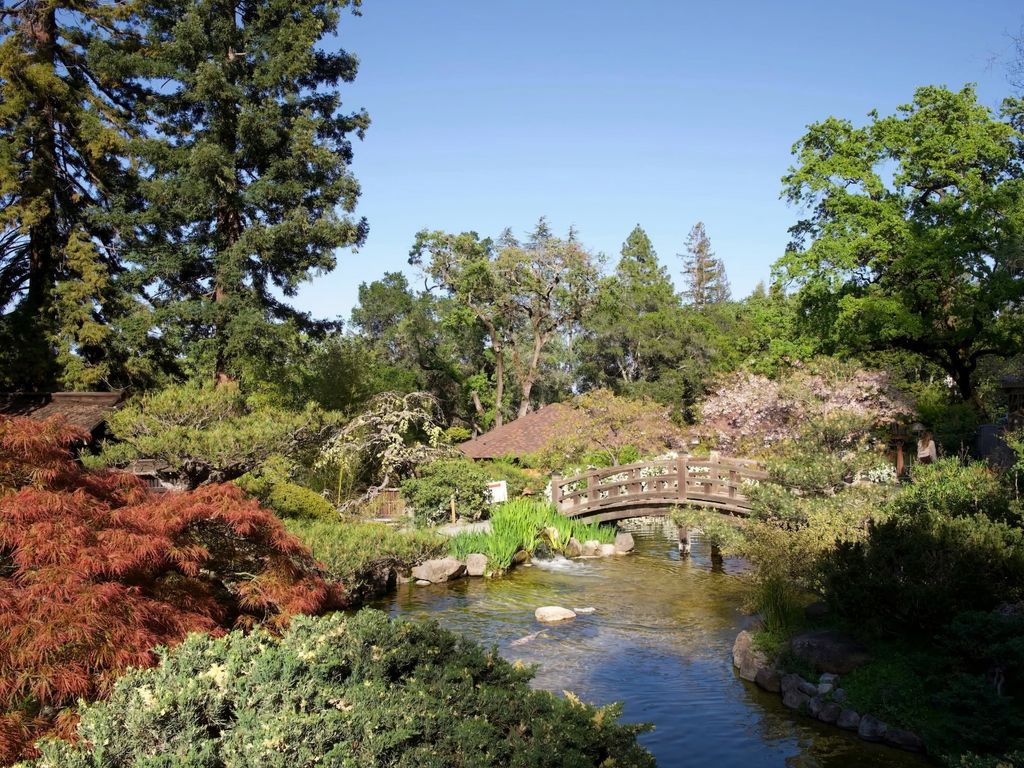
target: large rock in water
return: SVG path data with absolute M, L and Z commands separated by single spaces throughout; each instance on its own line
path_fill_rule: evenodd
M 858 730 L 861 718 L 859 714 L 855 711 L 850 709 L 842 709 L 836 721 L 836 725 L 841 728 L 848 730 Z
M 809 704 L 811 698 L 797 690 L 792 690 L 783 694 L 783 703 L 787 708 L 799 710 Z
M 477 553 L 467 555 L 466 562 L 466 567 L 467 575 L 474 577 L 484 576 L 486 571 L 487 561 L 486 555 Z
M 463 576 L 467 566 L 457 559 L 450 557 L 440 559 L 428 560 L 412 569 L 412 578 L 428 581 L 432 583 L 442 583 Z
M 584 546 L 574 537 L 570 537 L 564 548 L 563 553 L 565 557 L 572 558 L 581 556 L 584 552 Z
M 753 635 L 749 631 L 743 630 L 737 636 L 732 650 L 734 665 L 738 669 L 740 677 L 755 683 L 759 670 L 769 667 L 767 657 L 753 646 Z
M 596 540 L 588 540 L 583 543 L 582 552 L 583 556 L 594 556 L 599 554 L 601 543 Z
M 623 554 L 630 552 L 634 549 L 635 543 L 632 535 L 628 532 L 623 532 L 616 535 L 614 543 L 616 553 Z
M 912 732 L 900 729 L 892 728 L 887 728 L 882 737 L 883 742 L 887 745 L 913 752 L 923 752 L 925 748 L 925 744 L 921 738 Z
M 820 673 L 846 674 L 868 662 L 870 658 L 866 648 L 847 636 L 833 630 L 820 630 L 799 634 L 791 640 L 790 647 L 793 654 Z
M 781 679 L 778 671 L 770 667 L 762 667 L 757 670 L 754 682 L 761 688 L 769 692 L 778 693 L 781 689 Z
M 857 732 L 859 737 L 864 740 L 874 742 L 882 741 L 888 729 L 885 723 L 870 715 L 863 715 L 860 720 Z
M 569 609 L 558 606 L 546 606 L 535 609 L 535 620 L 545 623 L 555 623 L 576 618 L 576 613 Z

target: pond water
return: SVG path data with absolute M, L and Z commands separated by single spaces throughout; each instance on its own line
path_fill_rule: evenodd
M 560 559 L 518 568 L 501 580 L 464 579 L 448 584 L 425 586 L 405 585 L 373 605 L 396 616 L 430 618 L 485 645 L 496 645 L 505 659 L 538 665 L 534 686 L 558 693 L 568 689 L 593 704 L 623 701 L 626 721 L 654 723 L 656 729 L 640 738 L 663 768 L 712 766 L 716 768 L 778 766 L 845 768 L 876 766 L 899 768 L 928 764 L 917 756 L 864 742 L 836 728 L 811 721 L 784 708 L 778 695 L 769 694 L 738 678 L 731 664 L 731 647 L 736 635 L 750 620 L 740 611 L 746 588 L 742 576 L 744 562 L 728 560 L 713 568 L 707 547 L 697 540 L 689 557 L 680 557 L 665 530 L 656 527 L 634 532 L 637 550 L 627 557 L 567 561 Z M 595 609 L 568 623 L 546 627 L 533 620 L 534 608 L 544 605 Z M 521 639 L 542 630 L 541 634 L 525 642 Z

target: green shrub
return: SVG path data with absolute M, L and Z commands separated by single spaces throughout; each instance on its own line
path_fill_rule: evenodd
M 983 515 L 991 519 L 1019 523 L 1019 519 L 1011 513 L 1010 497 L 998 476 L 983 463 L 962 464 L 958 459 L 942 459 L 931 465 L 918 464 L 913 469 L 912 484 L 905 486 L 891 502 L 892 511 L 899 514 L 935 513 L 947 517 L 963 517 Z
M 445 430 L 445 435 L 446 441 L 452 444 L 457 444 L 469 440 L 473 434 L 469 428 L 459 425 L 452 425 Z
M 932 754 L 952 756 L 968 751 L 997 754 L 1008 751 L 1018 744 L 1024 721 L 1018 699 L 1005 688 L 1000 692 L 987 674 L 988 666 L 979 666 L 970 658 L 961 653 L 962 648 L 944 631 L 934 644 L 901 640 L 873 644 L 871 662 L 843 676 L 842 682 L 850 706 L 857 711 L 870 713 L 894 726 L 914 731 L 922 736 Z M 1006 619 L 993 614 L 974 614 L 970 622 L 980 629 Z M 987 638 L 975 635 L 970 639 L 979 646 L 994 648 Z M 1012 630 L 1019 633 L 1021 619 L 1014 619 Z
M 283 518 L 310 519 L 337 517 L 337 509 L 321 495 L 310 489 L 290 481 L 288 477 L 288 462 L 281 456 L 272 456 L 258 469 L 243 475 L 233 482 L 244 490 L 259 499 L 262 504 L 273 509 L 278 516 Z
M 771 480 L 787 488 L 816 493 L 830 493 L 841 488 L 847 480 L 853 480 L 856 470 L 851 461 L 836 454 L 820 450 L 812 445 L 793 443 L 778 446 L 765 463 Z
M 380 587 L 391 570 L 403 571 L 425 560 L 440 556 L 446 549 L 445 539 L 433 533 L 424 531 L 402 532 L 382 523 L 358 522 L 335 518 L 328 520 L 285 520 L 285 527 L 310 548 L 314 556 L 334 578 L 341 580 L 348 592 L 360 599 Z
M 507 485 L 508 499 L 518 499 L 529 486 L 536 489 L 538 485 L 543 487 L 548 480 L 538 481 L 510 460 L 504 459 L 480 462 L 479 466 L 488 476 L 488 480 L 497 481 L 504 480 Z
M 866 541 L 841 542 L 822 558 L 821 576 L 827 598 L 839 615 L 861 628 L 881 633 L 932 633 L 958 613 L 969 609 L 988 610 L 1005 601 L 1011 602 L 1024 597 L 1024 532 L 982 515 L 950 518 L 931 510 L 908 515 L 898 515 L 872 527 Z
M 743 536 L 735 521 L 720 513 L 698 507 L 684 506 L 673 510 L 671 518 L 676 525 L 700 530 L 703 539 L 715 550 L 731 552 L 739 548 L 743 540 Z
M 945 454 L 953 456 L 961 455 L 973 445 L 974 437 L 981 420 L 978 409 L 970 403 L 952 402 L 947 389 L 933 386 L 920 387 L 914 394 L 920 421 L 931 428 L 936 443 Z
M 304 768 L 329 765 L 374 768 L 381 766 L 589 766 L 654 767 L 653 757 L 635 743 L 644 726 L 619 724 L 620 705 L 599 709 L 568 696 L 564 698 L 529 688 L 532 671 L 514 666 L 495 654 L 432 623 L 393 622 L 380 612 L 364 610 L 353 616 L 299 617 L 280 640 L 263 632 L 233 633 L 217 639 L 196 633 L 172 651 L 163 651 L 159 667 L 130 673 L 116 684 L 109 701 L 83 707 L 77 743 L 46 741 L 34 768 L 94 768 L 98 766 L 132 766 Z
M 439 524 L 448 520 L 451 513 L 451 500 L 454 495 L 457 514 L 463 518 L 475 520 L 485 516 L 491 506 L 487 484 L 492 478 L 484 468 L 468 459 L 441 459 L 420 467 L 418 476 L 404 481 L 401 486 L 403 497 L 413 509 L 419 524 Z

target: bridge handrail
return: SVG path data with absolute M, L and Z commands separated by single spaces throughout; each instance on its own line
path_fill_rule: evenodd
M 750 511 L 750 499 L 741 491 L 747 484 L 768 479 L 768 474 L 754 461 L 730 457 L 701 458 L 684 455 L 676 458 L 651 460 L 625 465 L 594 469 L 568 477 L 552 476 L 552 501 L 563 514 L 579 516 L 590 511 L 640 502 L 657 505 L 693 503 L 712 506 L 743 515 Z

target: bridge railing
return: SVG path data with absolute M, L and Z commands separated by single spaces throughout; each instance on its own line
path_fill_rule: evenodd
M 552 500 L 561 513 L 571 517 L 588 516 L 626 507 L 665 507 L 674 505 L 697 504 L 743 515 L 750 511 L 750 499 L 744 492 L 749 483 L 765 480 L 768 476 L 756 462 L 728 457 L 703 458 L 680 456 L 673 459 L 660 459 L 620 466 L 596 469 L 569 477 L 552 476 Z

